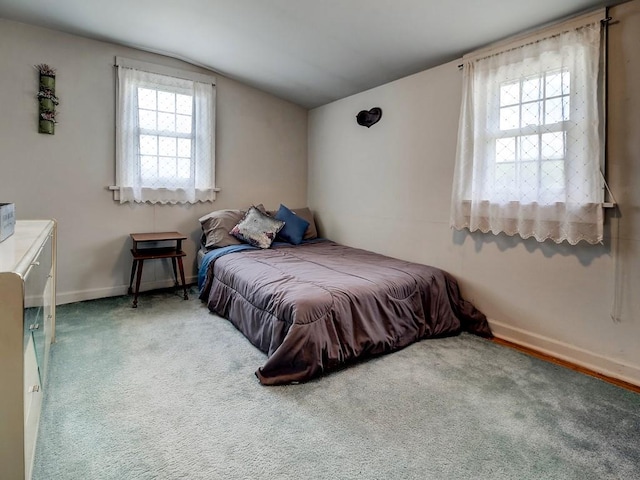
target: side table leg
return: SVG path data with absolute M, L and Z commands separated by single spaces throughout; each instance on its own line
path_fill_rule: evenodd
M 132 286 L 137 264 L 137 260 L 134 259 L 132 263 L 131 273 L 130 278 L 130 282 L 128 290 L 128 294 L 132 294 L 133 293 Z
M 136 285 L 133 304 L 133 308 L 137 308 L 139 289 L 142 275 L 144 260 L 139 260 L 138 263 L 138 267 L 136 281 Z
M 188 296 L 186 286 L 184 272 L 183 266 L 182 257 L 177 257 L 180 274 L 180 276 L 182 283 L 184 291 L 184 300 L 188 300 Z
M 174 257 L 171 258 L 173 270 L 175 283 L 174 285 L 177 286 L 179 285 L 177 272 L 176 265 L 176 258 Z

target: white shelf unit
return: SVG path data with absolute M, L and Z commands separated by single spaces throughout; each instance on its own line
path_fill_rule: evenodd
M 42 401 L 46 386 L 46 378 L 50 345 L 55 339 L 56 226 L 55 220 L 25 220 L 16 222 L 14 234 L 0 243 L 0 457 L 1 478 L 8 480 L 31 479 Z

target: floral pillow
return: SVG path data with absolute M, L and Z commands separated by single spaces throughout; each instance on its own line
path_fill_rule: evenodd
M 229 233 L 240 240 L 254 246 L 265 249 L 270 247 L 279 232 L 284 226 L 285 222 L 273 218 L 260 212 L 256 207 L 251 206 L 239 223 L 233 227 Z

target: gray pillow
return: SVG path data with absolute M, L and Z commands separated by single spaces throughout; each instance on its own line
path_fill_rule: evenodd
M 270 247 L 277 234 L 284 226 L 285 222 L 273 218 L 263 213 L 252 205 L 240 222 L 231 229 L 230 234 L 242 241 L 254 246 L 265 249 Z
M 307 228 L 303 237 L 303 240 L 307 240 L 317 238 L 318 234 L 313 214 L 308 207 L 300 208 L 292 209 L 293 212 L 308 222 L 310 224 Z
M 229 234 L 230 230 L 241 220 L 245 212 L 240 210 L 225 209 L 227 210 L 218 210 L 210 213 L 204 216 L 199 219 L 205 238 L 205 247 L 209 249 L 241 244 L 240 240 Z

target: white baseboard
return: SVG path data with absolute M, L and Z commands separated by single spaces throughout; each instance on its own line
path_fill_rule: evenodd
M 60 305 L 64 304 L 115 296 L 126 295 L 128 290 L 128 285 L 121 285 L 117 286 L 86 290 L 80 290 L 68 292 L 56 292 L 56 304 Z M 157 289 L 168 288 L 174 286 L 173 279 L 159 280 L 161 281 L 147 282 L 140 285 L 140 292 Z M 193 284 L 197 284 L 197 276 L 187 277 L 184 278 L 187 285 Z
M 563 360 L 603 375 L 621 380 L 634 385 L 640 386 L 640 367 L 624 363 L 616 359 L 597 354 L 572 345 L 517 328 L 494 320 L 489 319 L 490 326 L 495 337 L 520 345 L 558 359 Z

